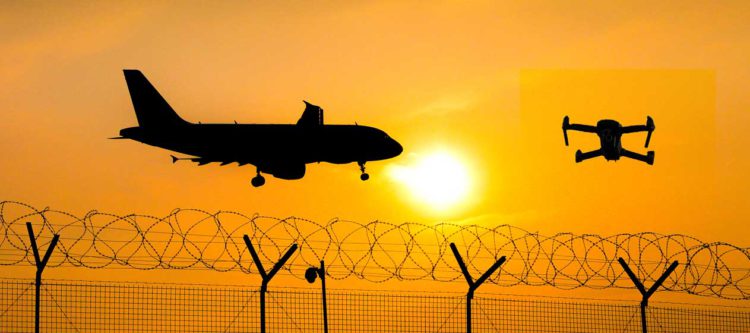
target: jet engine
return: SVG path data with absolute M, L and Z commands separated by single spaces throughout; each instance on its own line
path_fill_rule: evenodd
M 304 163 L 300 163 L 298 164 L 294 164 L 274 165 L 270 166 L 267 170 L 260 170 L 263 172 L 272 174 L 275 177 L 281 179 L 290 180 L 301 179 L 305 174 L 306 167 Z

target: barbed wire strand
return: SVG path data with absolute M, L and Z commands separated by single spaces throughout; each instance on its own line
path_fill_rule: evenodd
M 67 265 L 96 269 L 123 268 L 145 270 L 164 269 L 256 272 L 241 236 L 248 234 L 264 262 L 275 262 L 292 243 L 298 243 L 299 249 L 283 269 L 295 273 L 324 259 L 331 279 L 356 278 L 378 283 L 393 280 L 416 280 L 455 281 L 464 278 L 449 248 L 449 243 L 456 243 L 472 274 L 479 275 L 503 254 L 507 257 L 506 263 L 487 281 L 502 286 L 526 285 L 537 286 L 547 285 L 562 289 L 589 288 L 633 288 L 632 283 L 617 262 L 618 257 L 624 258 L 643 282 L 653 283 L 672 261 L 678 260 L 681 266 L 662 284 L 666 290 L 727 299 L 750 299 L 750 249 L 722 242 L 706 243 L 688 235 L 647 233 L 605 235 L 561 233 L 546 236 L 509 225 L 486 226 L 443 223 L 432 225 L 413 223 L 394 224 L 382 221 L 360 222 L 333 219 L 324 224 L 298 217 L 279 218 L 228 211 L 211 212 L 195 209 L 176 209 L 164 217 L 134 214 L 120 215 L 91 211 L 81 217 L 62 211 L 45 208 L 40 210 L 22 202 L 2 201 L 0 205 L 0 267 L 34 263 L 25 223 L 32 222 L 40 248 L 46 249 L 54 233 L 62 236 L 47 267 Z

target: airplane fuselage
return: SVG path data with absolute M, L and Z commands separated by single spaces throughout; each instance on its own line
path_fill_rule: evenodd
M 304 177 L 307 163 L 324 162 L 339 164 L 356 162 L 361 170 L 360 180 L 366 180 L 370 178 L 365 169 L 365 162 L 388 159 L 399 155 L 403 150 L 402 146 L 383 131 L 373 127 L 354 125 L 326 125 L 323 121 L 323 109 L 306 101 L 303 113 L 296 124 L 197 124 L 186 121 L 179 116 L 139 70 L 123 70 L 139 126 L 126 128 L 120 131 L 121 138 L 125 138 L 188 155 L 192 157 L 172 157 L 172 161 L 189 160 L 201 165 L 214 162 L 224 165 L 230 163 L 251 164 L 257 167 L 256 175 L 250 183 L 257 188 L 266 182 L 260 173 L 266 173 L 282 179 L 299 179 Z
M 327 125 L 306 127 L 297 125 L 271 124 L 189 124 L 153 129 L 134 127 L 121 130 L 121 136 L 150 145 L 201 158 L 197 162 L 236 162 L 240 164 L 251 164 L 257 166 L 261 171 L 276 174 L 273 170 L 303 165 L 300 177 L 304 174 L 304 163 L 325 162 L 339 164 L 382 160 L 398 156 L 402 151 L 402 147 L 381 130 L 367 126 L 351 125 Z M 280 177 L 286 179 L 296 179 L 295 172 L 291 174 Z

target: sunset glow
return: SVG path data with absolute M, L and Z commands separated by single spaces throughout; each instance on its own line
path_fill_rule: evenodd
M 466 164 L 456 156 L 446 151 L 437 151 L 416 157 L 412 164 L 393 166 L 390 171 L 391 177 L 399 183 L 408 191 L 411 198 L 435 212 L 447 212 L 466 200 L 471 191 L 472 179 Z
M 0 199 L 84 215 L 91 210 L 122 216 L 133 214 L 164 217 L 175 209 L 239 213 L 245 216 L 296 217 L 326 225 L 330 221 L 405 223 L 471 225 L 490 230 L 507 224 L 538 235 L 643 233 L 686 234 L 704 240 L 750 246 L 750 176 L 749 136 L 750 82 L 750 2 L 527 2 L 232 2 L 12 2 L 0 10 L 0 25 L 3 29 L 0 62 L 0 152 Z M 108 140 L 138 122 L 123 70 L 136 69 L 142 72 L 180 117 L 197 124 L 296 124 L 305 110 L 303 99 L 324 109 L 324 125 L 359 125 L 381 129 L 404 148 L 399 157 L 366 162 L 367 181 L 362 181 L 358 164 L 309 163 L 302 179 L 284 180 L 265 173 L 267 183 L 258 189 L 250 184 L 257 173 L 256 166 L 171 160 L 170 155 L 190 157 L 130 140 Z M 593 125 L 605 118 L 627 125 L 643 125 L 650 116 L 657 125 L 647 149 L 645 132 L 623 136 L 623 147 L 640 154 L 656 151 L 654 166 L 624 158 L 616 162 L 599 158 L 576 164 L 576 150 L 591 151 L 601 146 L 597 135 L 570 130 L 566 147 L 561 126 L 566 115 L 572 123 Z M 45 277 L 65 279 L 193 280 L 247 285 L 258 282 L 256 274 L 219 275 L 202 269 L 176 273 L 56 268 L 45 270 Z M 374 288 L 353 275 L 344 282 L 330 281 L 331 287 Z M 436 246 L 408 265 L 432 267 L 438 251 Z M 355 245 L 381 236 L 379 231 L 345 236 Z M 271 143 L 265 138 L 243 141 L 237 152 Z M 475 278 L 492 263 L 475 263 L 469 268 Z M 439 288 L 466 293 L 463 280 Z M 502 268 L 521 269 L 520 261 L 510 256 Z M 364 246 L 348 249 L 352 258 L 372 249 Z M 34 265 L 25 265 L 19 277 L 32 278 Z M 223 246 L 205 252 L 224 261 Z M 223 219 L 229 231 L 241 226 L 234 218 Z M 387 287 L 406 290 L 408 281 L 395 282 Z M 246 250 L 240 257 L 245 268 L 252 263 Z M 291 258 L 297 276 L 307 269 Z M 277 239 L 279 250 L 289 246 L 290 239 Z M 381 243 L 414 243 L 393 237 Z M 500 292 L 523 293 L 520 286 Z M 268 252 L 275 261 L 284 253 Z M 244 250 L 243 240 L 238 238 L 237 249 Z M 332 251 L 315 255 L 330 258 Z M 627 289 L 626 297 L 640 295 Z

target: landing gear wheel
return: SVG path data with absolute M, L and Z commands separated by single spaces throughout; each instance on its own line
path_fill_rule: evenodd
M 358 164 L 362 173 L 360 177 L 361 180 L 364 181 L 368 180 L 370 175 L 365 172 L 365 162 L 358 162 Z
M 259 175 L 257 175 L 257 176 L 251 179 L 251 182 L 252 186 L 257 187 L 259 187 L 265 184 L 265 179 L 263 176 Z

